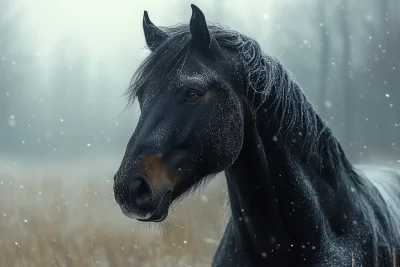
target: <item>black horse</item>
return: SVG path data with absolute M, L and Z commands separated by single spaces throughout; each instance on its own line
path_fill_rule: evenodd
M 150 20 L 145 10 L 143 22 L 145 38 L 151 53 L 135 73 L 128 91 L 130 103 L 138 98 L 141 110 L 139 122 L 129 142 L 120 167 L 114 178 L 115 198 L 125 216 L 146 222 L 161 222 L 168 216 L 169 205 L 221 171 L 225 171 L 231 210 L 231 216 L 213 261 L 213 266 L 351 266 L 354 259 L 355 266 L 395 266 L 394 252 L 400 250 L 400 175 L 392 171 L 374 167 L 355 169 L 348 160 L 337 140 L 315 111 L 291 75 L 278 60 L 263 53 L 256 41 L 237 32 L 217 26 L 207 26 L 204 14 L 193 4 L 190 24 L 158 29 Z

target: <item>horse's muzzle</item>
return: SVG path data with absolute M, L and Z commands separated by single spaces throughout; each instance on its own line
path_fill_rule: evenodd
M 166 192 L 162 198 L 162 199 L 154 213 L 147 219 L 138 219 L 139 221 L 146 222 L 160 222 L 166 219 L 168 215 L 169 209 L 169 207 L 171 203 L 172 190 L 167 192 Z
M 151 183 L 149 183 L 145 176 L 140 174 L 121 178 L 116 175 L 114 185 L 114 192 L 115 200 L 119 205 L 123 214 L 130 218 L 145 222 L 160 222 L 166 219 L 169 209 L 173 188 L 171 183 L 166 183 L 158 188 L 154 188 Z

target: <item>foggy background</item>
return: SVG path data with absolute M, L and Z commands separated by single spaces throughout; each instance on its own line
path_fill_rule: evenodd
M 30 1 L 0 0 L 0 151 L 5 159 L 60 159 L 90 156 L 116 155 L 121 157 L 126 144 L 135 126 L 140 111 L 136 108 L 123 112 L 126 102 L 123 94 L 134 71 L 147 54 L 142 29 L 142 17 L 144 9 L 148 10 L 151 18 L 156 25 L 172 25 L 176 23 L 188 23 L 191 15 L 190 1 L 176 0 L 167 2 L 122 0 L 118 1 Z M 353 161 L 369 160 L 374 157 L 399 158 L 400 120 L 398 105 L 400 98 L 400 12 L 400 2 L 395 0 L 321 1 L 312 0 L 290 1 L 205 1 L 192 1 L 201 8 L 209 21 L 225 25 L 256 39 L 267 54 L 279 57 L 300 83 L 305 93 L 321 115 L 329 124 Z
M 23 197 L 28 182 L 34 185 L 36 194 L 42 192 L 38 180 L 45 176 L 54 183 L 90 175 L 107 193 L 108 205 L 112 202 L 112 183 L 106 183 L 117 169 L 128 141 L 135 128 L 139 114 L 137 106 L 124 112 L 126 101 L 123 95 L 135 70 L 148 53 L 143 35 L 142 24 L 143 11 L 147 10 L 154 25 L 168 26 L 178 23 L 189 23 L 191 12 L 190 4 L 194 3 L 202 9 L 208 22 L 216 22 L 256 39 L 267 54 L 278 57 L 293 74 L 318 112 L 333 130 L 352 162 L 400 166 L 400 0 L 299 0 L 295 1 L 283 0 L 193 0 L 147 1 L 123 0 L 72 0 L 58 1 L 0 0 L 0 175 L 13 168 L 11 176 L 0 176 L 1 185 L 0 190 L 0 215 L 17 211 L 19 206 L 7 206 L 13 211 L 4 211 L 6 204 Z M 114 207 L 117 213 L 109 220 L 116 221 L 128 220 Z M 88 192 L 86 186 L 76 182 L 71 188 Z M 47 190 L 62 193 L 64 188 L 53 184 Z M 12 181 L 24 178 L 26 183 L 19 186 Z M 5 215 L 0 220 L 0 231 L 6 231 L 3 227 Z M 217 229 L 211 240 L 219 240 Z M 209 200 L 203 196 L 199 203 L 205 203 Z M 77 193 L 71 193 L 70 199 L 77 198 Z M 0 233 L 0 247 L 5 239 Z M 39 211 L 39 205 L 29 209 Z M 33 199 L 20 203 L 21 207 Z M 203 206 L 203 212 L 212 212 Z M 7 180 L 7 187 L 2 184 Z

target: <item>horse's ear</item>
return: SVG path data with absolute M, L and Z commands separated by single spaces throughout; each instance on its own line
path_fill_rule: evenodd
M 222 54 L 221 48 L 215 38 L 211 36 L 203 13 L 195 4 L 191 4 L 192 12 L 190 23 L 190 30 L 192 38 L 192 46 L 197 49 L 204 53 L 205 55 L 214 57 L 215 58 L 219 58 Z
M 143 28 L 146 41 L 147 44 L 150 49 L 150 50 L 154 51 L 161 43 L 165 41 L 168 37 L 167 33 L 156 27 L 150 20 L 147 11 L 144 11 L 143 22 Z

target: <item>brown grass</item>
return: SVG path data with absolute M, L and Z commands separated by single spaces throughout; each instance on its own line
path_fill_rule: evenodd
M 224 226 L 221 207 L 225 196 L 225 188 L 222 177 L 196 196 L 179 203 L 165 223 L 151 227 L 131 220 L 122 215 L 113 199 L 112 188 L 112 174 L 115 168 L 98 169 L 104 163 L 96 166 L 97 172 L 90 171 L 91 167 L 84 169 L 77 165 L 71 164 L 66 166 L 53 163 L 44 168 L 21 165 L 4 164 L 0 169 L 0 266 L 56 266 L 60 267 L 99 266 L 136 266 L 140 267 L 151 266 L 209 266 Z
M 222 207 L 226 192 L 223 177 L 216 177 L 214 182 L 194 196 L 173 207 L 168 219 L 163 224 L 141 224 L 124 217 L 113 199 L 112 186 L 112 176 L 119 163 L 108 160 L 89 163 L 82 158 L 80 161 L 59 163 L 55 162 L 33 163 L 0 162 L 0 267 L 32 267 L 36 266 L 75 267 L 85 266 L 108 267 L 128 266 L 141 267 L 159 266 L 190 267 L 198 267 L 209 266 L 225 225 Z M 396 266 L 396 251 L 392 249 L 393 266 Z M 356 266 L 352 256 L 351 266 Z

